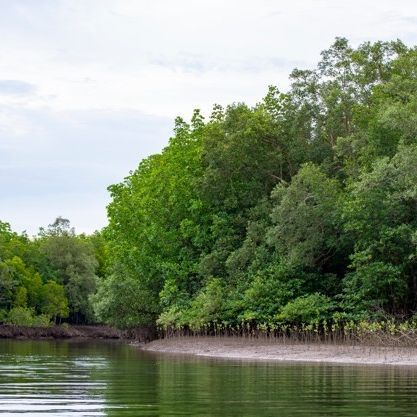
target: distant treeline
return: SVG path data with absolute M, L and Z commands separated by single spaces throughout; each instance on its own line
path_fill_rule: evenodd
M 106 246 L 101 234 L 97 232 L 90 236 L 76 235 L 67 220 L 60 217 L 46 229 L 41 229 L 36 237 L 30 238 L 24 233 L 19 235 L 11 230 L 9 224 L 0 221 L 0 322 L 14 325 L 29 326 L 47 326 L 53 323 L 60 323 L 64 320 L 76 324 L 96 322 L 90 298 L 96 290 L 97 280 L 104 275 L 104 268 L 106 256 Z
M 208 121 L 196 109 L 189 124 L 177 117 L 173 136 L 163 151 L 146 159 L 122 183 L 110 186 L 112 201 L 108 207 L 109 224 L 101 234 L 86 237 L 54 232 L 54 227 L 43 232 L 32 244 L 41 255 L 35 259 L 17 255 L 42 276 L 42 284 L 61 288 L 68 301 L 70 320 L 87 319 L 94 314 L 97 320 L 121 327 L 157 323 L 163 328 L 202 331 L 209 329 L 245 329 L 302 327 L 321 328 L 387 318 L 413 321 L 417 306 L 417 48 L 407 48 L 401 41 L 365 43 L 354 50 L 346 39 L 340 38 L 323 54 L 315 70 L 294 70 L 291 75 L 291 87 L 286 94 L 271 86 L 263 100 L 253 108 L 238 102 L 225 108 L 215 105 Z M 65 247 L 60 253 L 52 250 L 57 241 L 66 237 L 82 252 L 87 267 L 81 275 L 62 272 L 61 260 L 68 258 Z M 3 306 L 21 305 L 20 296 L 39 313 L 48 314 L 46 296 L 36 305 L 29 289 L 16 290 Z M 0 255 L 6 269 L 13 258 Z M 92 296 L 77 298 L 80 290 Z M 55 312 L 51 316 L 66 316 Z

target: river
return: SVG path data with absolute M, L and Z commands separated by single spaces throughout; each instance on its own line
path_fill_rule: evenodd
M 228 416 L 267 417 L 314 416 L 401 417 L 417 415 L 417 369 L 412 367 L 356 366 L 228 361 L 147 353 L 119 342 L 37 341 L 0 340 L 0 416 L 21 416 L 25 414 L 30 417 L 51 416 L 112 416 L 117 417 L 132 416 Z

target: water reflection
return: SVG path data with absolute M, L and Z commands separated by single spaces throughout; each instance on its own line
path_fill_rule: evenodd
M 47 342 L 24 341 L 1 341 L 0 346 L 0 416 L 14 416 L 28 413 L 34 417 L 57 415 L 58 416 L 106 416 L 105 409 L 104 393 L 106 386 L 106 381 L 98 377 L 97 370 L 104 369 L 109 365 L 106 357 L 97 355 L 87 357 L 76 344 Z
M 21 416 L 23 412 L 31 416 L 98 416 L 119 417 L 130 416 L 282 416 L 351 416 L 370 417 L 377 416 L 396 417 L 415 416 L 417 412 L 417 369 L 404 367 L 374 367 L 234 362 L 173 356 L 161 356 L 144 353 L 123 344 L 100 342 L 93 343 L 0 341 L 0 416 Z
M 360 416 L 417 416 L 417 371 L 411 368 L 381 367 L 369 367 L 322 365 L 249 363 L 210 362 L 202 363 L 198 361 L 193 362 L 158 360 L 161 384 L 157 390 L 161 393 L 160 404 L 164 406 L 161 415 L 168 415 L 170 409 L 191 407 L 195 411 L 194 415 L 209 416 Z M 178 391 L 187 392 L 185 400 L 177 395 Z

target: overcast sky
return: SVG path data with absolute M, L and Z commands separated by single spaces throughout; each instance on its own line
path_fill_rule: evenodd
M 269 84 L 274 84 L 284 91 L 288 86 L 288 75 L 294 67 L 311 67 L 318 61 L 320 51 L 330 46 L 336 36 L 346 36 L 355 46 L 364 41 L 401 39 L 410 46 L 417 44 L 417 0 L 411 0 L 127 0 L 0 0 L 0 220 L 10 222 L 15 230 L 36 233 L 38 227 L 48 225 L 58 216 L 68 217 L 79 232 L 91 232 L 106 225 L 107 185 L 121 181 L 145 157 L 162 149 L 171 135 L 174 117 L 178 115 L 188 118 L 194 108 L 201 108 L 207 115 L 213 103 L 227 104 L 238 100 L 254 104 L 262 98 Z

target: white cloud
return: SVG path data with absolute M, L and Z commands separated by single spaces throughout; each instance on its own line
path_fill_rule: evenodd
M 8 221 L 18 230 L 26 230 L 34 234 L 39 226 L 50 224 L 58 214 L 69 218 L 80 231 L 91 232 L 105 225 L 105 208 L 108 201 L 107 185 L 121 181 L 129 170 L 135 168 L 141 158 L 159 151 L 166 143 L 171 131 L 171 120 L 160 117 L 151 116 L 135 111 L 79 111 L 21 110 L 17 108 L 8 108 L 8 115 L 16 114 L 26 129 L 24 133 L 10 129 L 0 130 L 0 219 Z
M 49 211 L 64 215 L 59 204 L 51 197 L 60 191 L 57 184 L 62 184 L 68 197 L 65 201 L 69 218 L 76 216 L 79 227 L 90 229 L 79 207 L 81 193 L 106 196 L 105 185 L 119 180 L 137 165 L 139 159 L 162 148 L 168 139 L 171 121 L 178 114 L 188 116 L 196 106 L 208 113 L 213 103 L 226 104 L 235 101 L 257 102 L 266 91 L 267 85 L 274 84 L 285 90 L 288 85 L 288 74 L 294 66 L 309 67 L 317 62 L 321 50 L 329 46 L 336 36 L 347 36 L 355 45 L 367 40 L 387 40 L 401 38 L 410 44 L 416 44 L 417 3 L 413 0 L 350 0 L 300 0 L 296 1 L 252 0 L 85 0 L 0 0 L 0 186 L 5 187 L 0 198 L 0 219 L 12 220 L 17 228 L 35 230 L 43 221 L 42 213 Z M 104 213 L 104 197 L 96 197 L 100 205 L 89 204 L 91 212 Z M 23 203 L 22 196 L 36 194 L 40 201 Z
M 35 89 L 33 85 L 23 81 L 15 80 L 0 80 L 0 95 L 4 94 L 9 95 L 23 95 L 32 93 Z

